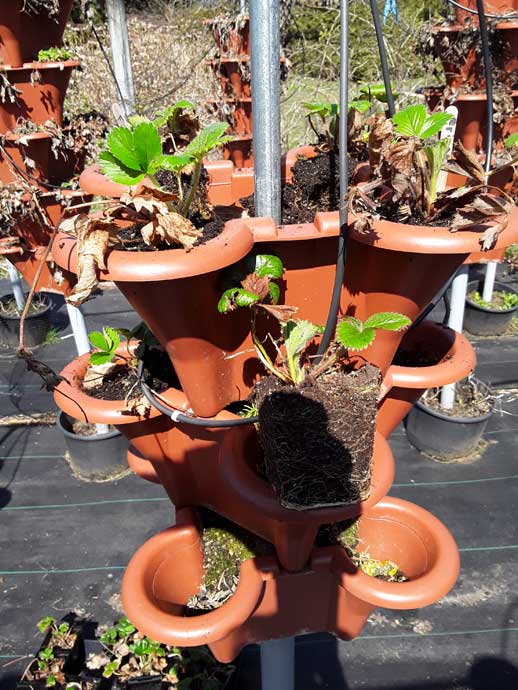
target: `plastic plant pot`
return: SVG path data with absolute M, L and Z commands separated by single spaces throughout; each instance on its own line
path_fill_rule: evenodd
M 71 465 L 81 478 L 93 481 L 114 478 L 127 468 L 127 461 L 128 441 L 117 429 L 104 433 L 85 436 L 74 433 L 73 428 L 73 418 L 60 411 L 57 418 L 57 427 L 63 433 Z
M 518 9 L 518 4 L 517 0 L 488 0 L 484 3 L 484 7 L 486 15 L 491 14 L 504 16 L 507 14 L 517 13 Z M 476 13 L 474 14 L 455 7 L 455 13 L 458 21 L 462 23 L 466 21 L 469 18 L 471 22 L 478 24 L 478 17 Z M 462 5 L 473 10 L 477 10 L 477 0 L 463 0 Z
M 178 508 L 192 505 L 207 506 L 275 545 L 281 563 L 289 570 L 301 569 L 307 561 L 318 529 L 321 525 L 354 517 L 383 498 L 389 490 L 394 478 L 394 460 L 387 442 L 380 434 L 376 434 L 372 464 L 371 491 L 367 500 L 346 506 L 298 511 L 282 507 L 269 484 L 258 473 L 259 445 L 254 427 L 221 429 L 196 427 L 178 423 L 152 409 L 148 419 L 126 413 L 124 401 L 103 401 L 86 394 L 81 387 L 89 361 L 88 353 L 71 362 L 61 373 L 64 379 L 54 391 L 55 403 L 69 415 L 84 422 L 111 424 L 120 430 L 132 443 L 132 452 L 149 460 L 172 502 Z M 159 396 L 174 409 L 189 412 L 189 403 L 181 391 L 170 388 Z M 237 419 L 236 415 L 225 411 L 216 416 L 216 420 Z
M 127 453 L 127 461 L 128 465 L 133 471 L 136 474 L 143 479 L 151 482 L 160 484 L 160 480 L 151 462 L 142 456 L 137 449 L 130 446 Z
M 60 0 L 58 4 L 59 8 L 57 14 L 51 17 L 46 11 L 35 14 L 21 11 L 25 4 L 24 0 L 11 0 L 0 3 L 0 60 L 3 64 L 18 67 L 36 57 L 39 50 L 54 46 L 58 47 L 62 45 L 63 33 L 72 8 L 73 0 Z
M 213 32 L 216 43 L 223 57 L 232 57 L 249 54 L 250 50 L 250 28 L 248 16 L 243 15 L 239 15 L 235 18 L 227 17 L 220 17 L 205 20 L 204 24 L 210 28 Z
M 447 415 L 437 410 L 431 409 L 419 400 L 406 418 L 406 433 L 409 440 L 420 452 L 440 460 L 454 460 L 464 458 L 476 452 L 485 429 L 494 410 L 477 417 L 456 417 Z M 475 381 L 480 389 L 489 394 L 490 390 L 488 385 L 479 381 Z
M 32 313 L 28 314 L 25 321 L 24 338 L 25 346 L 28 348 L 37 347 L 43 344 L 51 328 L 50 313 L 50 304 L 40 296 L 43 307 L 36 313 Z M 2 308 L 0 311 L 0 342 L 4 347 L 17 348 L 19 343 L 20 323 L 20 316 L 5 314 Z M 8 294 L 0 298 L 2 306 L 7 302 L 14 302 L 14 295 Z
M 329 632 L 349 641 L 360 633 L 368 617 L 376 607 L 399 609 L 416 609 L 437 601 L 451 589 L 458 575 L 459 557 L 454 540 L 444 525 L 428 512 L 411 503 L 397 499 L 388 498 L 365 512 L 360 521 L 359 533 L 374 558 L 395 560 L 410 580 L 402 583 L 382 582 L 366 575 L 355 567 L 343 549 L 337 547 L 315 548 L 306 569 L 297 573 L 286 573 L 272 556 L 246 560 L 241 567 L 239 583 L 235 592 L 220 608 L 194 617 L 185 615 L 185 604 L 198 590 L 204 574 L 199 529 L 194 511 L 186 509 L 177 512 L 177 525 L 151 538 L 133 556 L 124 575 L 122 586 L 122 601 L 127 616 L 141 632 L 163 643 L 184 646 L 207 644 L 220 662 L 232 661 L 246 644 L 294 635 L 301 632 Z
M 16 98 L 13 103 L 8 100 L 0 104 L 0 131 L 4 133 L 15 128 L 19 118 L 27 119 L 37 125 L 43 125 L 47 120 L 52 120 L 61 127 L 63 120 L 63 106 L 65 95 L 70 78 L 73 69 L 79 66 L 80 62 L 76 60 L 68 60 L 63 62 L 26 63 L 20 67 L 3 67 L 3 74 L 17 91 Z
M 38 132 L 23 137 L 11 134 L 6 135 L 4 147 L 8 156 L 12 161 L 17 169 L 30 178 L 31 182 L 35 182 L 45 192 L 47 187 L 37 182 L 50 179 L 51 165 L 51 136 L 45 132 Z M 7 184 L 17 180 L 17 175 L 12 169 L 12 163 L 6 158 L 0 150 L 0 182 Z M 25 158 L 31 159 L 34 163 L 34 167 L 26 167 Z
M 226 144 L 223 151 L 224 159 L 229 160 L 238 168 L 245 168 L 249 169 L 253 168 L 254 161 L 253 156 L 253 137 L 250 135 L 235 136 L 232 141 Z
M 429 321 L 425 321 L 417 327 L 407 332 L 402 339 L 400 350 L 408 354 L 417 353 L 433 358 L 438 362 L 432 365 L 418 366 L 405 366 L 391 365 L 388 376 L 393 386 L 380 404 L 376 424 L 377 430 L 387 438 L 405 417 L 426 389 L 438 387 L 459 381 L 471 373 L 476 364 L 476 355 L 469 341 L 461 334 L 454 331 L 446 326 Z
M 483 76 L 483 72 L 480 61 L 477 56 L 476 46 L 471 47 L 463 56 L 464 64 L 456 64 L 452 62 L 448 53 L 452 44 L 456 42 L 464 28 L 463 26 L 454 24 L 447 24 L 431 27 L 432 34 L 434 42 L 434 52 L 439 58 L 443 67 L 447 86 L 454 90 L 467 84 L 476 88 L 483 88 L 485 84 Z
M 501 335 L 505 333 L 511 322 L 518 312 L 518 306 L 513 307 L 506 309 L 499 309 L 487 307 L 478 304 L 471 299 L 469 295 L 476 290 L 480 292 L 482 289 L 482 283 L 478 281 L 473 281 L 468 284 L 468 288 L 464 320 L 464 328 L 470 333 L 475 335 L 492 336 Z M 508 285 L 499 282 L 495 282 L 494 290 L 497 292 L 501 291 L 511 293 L 515 295 L 518 294 L 518 290 Z

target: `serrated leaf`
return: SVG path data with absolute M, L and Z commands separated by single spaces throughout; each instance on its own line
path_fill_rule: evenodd
M 387 96 L 386 89 L 384 83 L 377 83 L 375 84 L 365 85 L 360 87 L 360 93 L 366 96 L 371 99 L 375 98 L 381 102 L 386 103 L 387 101 Z M 394 98 L 397 98 L 399 94 L 397 90 L 396 91 L 395 86 L 391 81 L 391 87 L 392 93 Z
M 120 344 L 120 337 L 116 329 L 108 326 L 103 329 L 108 339 L 109 345 L 109 349 L 112 354 L 116 351 Z
M 221 313 L 227 313 L 238 307 L 249 307 L 256 303 L 260 300 L 260 297 L 256 294 L 242 288 L 236 288 L 230 288 L 223 293 L 218 303 L 217 309 Z
M 88 334 L 88 338 L 91 344 L 95 347 L 101 350 L 105 351 L 109 350 L 109 345 L 103 333 L 97 331 L 93 331 Z
M 143 179 L 145 175 L 141 171 L 140 173 L 125 166 L 108 151 L 104 151 L 99 156 L 99 163 L 102 171 L 111 181 L 124 185 L 131 186 L 137 183 Z
M 147 172 L 151 161 L 158 156 L 162 154 L 162 146 L 160 136 L 155 125 L 151 123 L 141 123 L 135 127 L 133 133 L 134 149 L 137 156 L 142 171 Z
M 269 290 L 270 298 L 273 304 L 277 304 L 279 300 L 280 296 L 280 288 L 277 284 L 272 282 L 269 286 Z
M 116 127 L 107 135 L 107 143 L 109 150 L 116 159 L 122 163 L 125 167 L 141 172 L 142 170 L 139 158 L 135 150 L 133 131 L 125 127 Z
M 238 307 L 248 307 L 258 302 L 261 298 L 256 294 L 251 292 L 243 289 L 239 289 L 235 297 L 235 302 Z
M 392 120 L 396 127 L 396 132 L 405 136 L 422 138 L 420 139 L 426 139 L 440 132 L 443 127 L 453 117 L 448 113 L 435 113 L 428 115 L 425 105 L 420 104 L 408 106 L 408 107 L 394 115 Z
M 372 314 L 364 323 L 364 328 L 373 328 L 381 330 L 399 331 L 407 327 L 411 324 L 411 320 L 406 316 L 402 314 L 394 312 L 379 312 L 381 313 Z
M 341 321 L 338 325 L 336 334 L 338 342 L 344 347 L 349 350 L 359 351 L 367 348 L 375 339 L 375 329 L 370 327 L 359 330 L 358 329 L 357 325 L 348 318 L 348 319 Z
M 428 161 L 430 169 L 430 203 L 433 204 L 436 200 L 436 192 L 437 180 L 450 146 L 450 141 L 449 137 L 444 139 L 441 139 L 433 144 L 424 147 L 424 151 Z
M 287 338 L 285 334 L 285 344 L 287 355 L 292 358 L 299 354 L 315 336 L 322 332 L 322 327 L 305 320 L 295 322 L 289 322 L 284 332 L 287 333 Z M 289 324 L 296 324 L 292 326 Z
M 348 110 L 356 110 L 361 113 L 366 112 L 371 106 L 371 102 L 367 100 L 354 100 L 348 103 Z
M 98 365 L 105 364 L 111 361 L 114 355 L 110 352 L 95 352 L 90 355 L 90 361 L 92 365 Z
M 138 125 L 142 123 L 146 123 L 150 122 L 149 118 L 139 115 L 130 115 L 127 119 L 129 125 L 132 129 L 136 127 Z
M 279 279 L 283 276 L 284 269 L 282 261 L 278 256 L 260 254 L 255 257 L 255 269 L 254 271 L 259 278 L 264 278 L 266 277 L 274 279 Z
M 158 170 L 167 170 L 175 173 L 179 172 L 191 164 L 193 160 L 191 156 L 182 153 L 182 154 L 167 155 L 167 154 L 158 156 L 151 162 L 150 167 L 151 171 L 155 172 Z
M 198 162 L 206 155 L 214 149 L 228 142 L 234 140 L 232 136 L 223 136 L 229 127 L 228 123 L 213 123 L 201 131 L 194 140 L 190 142 L 183 152 L 191 157 Z
M 173 117 L 178 111 L 188 109 L 195 110 L 195 105 L 190 101 L 186 99 L 182 99 L 176 103 L 171 106 L 169 106 L 158 113 L 152 122 L 157 127 L 161 127 L 167 124 L 168 120 Z
M 313 114 L 318 115 L 325 119 L 334 116 L 338 115 L 338 105 L 331 103 L 304 103 L 303 106 L 310 115 Z

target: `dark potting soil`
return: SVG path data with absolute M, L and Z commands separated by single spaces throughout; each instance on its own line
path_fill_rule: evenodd
M 140 397 L 141 391 L 137 384 L 138 378 L 134 366 L 121 361 L 111 372 L 99 377 L 99 384 L 92 388 L 86 389 L 82 387 L 83 392 L 90 396 L 100 400 L 115 401 L 124 400 L 133 388 L 136 397 Z M 163 349 L 158 347 L 150 347 L 145 351 L 143 376 L 144 380 L 153 391 L 160 392 L 170 387 L 179 387 L 179 382 L 169 357 Z
M 414 346 L 414 347 L 411 351 L 405 350 L 400 347 L 397 351 L 393 361 L 393 364 L 400 366 L 411 367 L 425 367 L 435 365 L 442 361 L 446 361 L 451 358 L 451 354 L 443 358 L 440 353 L 431 353 L 427 348 L 426 350 L 421 346 Z
M 282 188 L 281 223 L 286 224 L 313 223 L 317 211 L 337 211 L 339 206 L 339 165 L 338 154 L 334 152 L 322 152 L 311 158 L 299 157 L 292 169 L 293 181 Z M 251 216 L 255 216 L 254 195 L 239 200 Z M 349 182 L 359 161 L 349 156 Z
M 334 371 L 320 376 L 314 383 L 308 379 L 297 386 L 287 386 L 275 377 L 264 377 L 255 387 L 255 400 L 259 410 L 259 434 L 264 453 L 266 473 L 283 506 L 301 510 L 323 506 L 348 505 L 367 498 L 370 492 L 371 462 L 373 450 L 375 423 L 380 382 L 380 371 L 372 365 L 366 365 L 357 371 L 351 372 Z
M 408 580 L 396 563 L 390 560 L 379 560 L 370 556 L 368 544 L 363 544 L 359 536 L 359 518 L 321 526 L 317 535 L 317 545 L 322 546 L 340 546 L 344 548 L 353 563 L 366 574 L 381 580 L 389 582 L 404 582 Z
M 433 388 L 423 395 L 420 402 L 427 407 L 447 416 L 466 418 L 474 418 L 483 416 L 489 413 L 494 407 L 494 397 L 486 391 L 479 388 L 476 384 L 472 384 L 468 382 L 456 383 L 456 392 L 455 401 L 453 409 L 449 410 L 442 408 L 440 404 L 440 391 Z
M 455 211 L 450 209 L 450 211 L 436 218 L 429 222 L 423 222 L 422 216 L 418 210 L 413 208 L 408 216 L 406 210 L 402 213 L 403 206 L 398 203 L 394 203 L 389 199 L 384 199 L 378 203 L 378 212 L 381 218 L 390 221 L 404 224 L 427 227 L 449 227 L 453 219 Z
M 204 576 L 199 592 L 190 599 L 187 605 L 190 616 L 217 608 L 225 603 L 234 592 L 239 581 L 240 566 L 244 561 L 257 556 L 273 555 L 274 549 L 272 545 L 237 525 L 207 509 L 200 509 L 199 513 L 203 527 L 201 538 L 204 560 Z
M 141 229 L 142 225 L 138 224 L 132 226 L 124 229 L 118 233 L 117 238 L 123 245 L 125 251 L 153 252 L 180 248 L 165 243 L 159 247 L 152 246 L 145 243 L 141 234 Z M 194 212 L 189 218 L 196 228 L 202 229 L 203 233 L 197 240 L 194 246 L 202 245 L 218 236 L 222 231 L 224 227 L 224 221 L 218 216 L 214 215 L 212 219 L 208 221 L 198 212 Z

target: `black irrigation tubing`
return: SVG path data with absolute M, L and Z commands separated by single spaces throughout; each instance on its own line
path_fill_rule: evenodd
M 483 56 L 484 56 L 484 70 L 486 82 L 487 125 L 486 147 L 485 173 L 489 173 L 491 166 L 494 128 L 493 119 L 493 90 L 492 61 L 490 51 L 486 17 L 484 13 L 484 4 L 483 0 L 477 0 L 477 7 L 479 19 L 479 25 Z
M 390 77 L 386 50 L 379 11 L 377 3 L 377 0 L 370 0 L 371 11 L 374 25 L 379 52 L 382 72 L 387 101 L 389 118 L 392 118 L 395 113 L 395 106 Z

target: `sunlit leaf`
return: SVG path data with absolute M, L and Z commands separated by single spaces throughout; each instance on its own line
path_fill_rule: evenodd
M 125 127 L 116 127 L 107 135 L 107 144 L 110 151 L 117 160 L 118 160 L 126 167 L 140 172 L 142 170 L 139 157 L 135 150 L 133 131 Z
M 281 260 L 279 257 L 272 255 L 266 255 L 258 254 L 255 259 L 255 273 L 261 278 L 268 277 L 274 279 L 279 279 L 283 276 L 284 268 Z
M 105 151 L 100 154 L 98 159 L 102 171 L 111 181 L 124 185 L 131 186 L 142 180 L 145 176 L 144 173 L 133 170 L 125 166 L 108 151 Z
M 411 320 L 405 315 L 395 312 L 379 312 L 381 313 L 372 314 L 363 324 L 364 328 L 373 328 L 381 330 L 399 331 L 407 327 L 411 324 Z
M 370 327 L 366 328 L 362 325 L 361 329 L 358 328 L 357 320 L 351 317 L 347 317 L 338 324 L 336 334 L 338 342 L 344 347 L 349 350 L 359 351 L 368 347 L 373 341 L 375 337 L 375 329 Z

